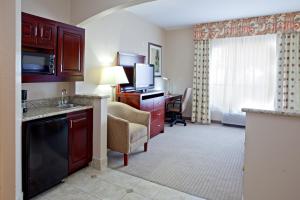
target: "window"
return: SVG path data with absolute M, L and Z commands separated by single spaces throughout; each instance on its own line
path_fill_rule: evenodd
M 275 91 L 276 83 L 276 35 L 265 35 L 261 36 L 256 36 L 220 39 L 211 40 L 210 57 L 210 90 L 211 116 L 213 120 L 221 120 L 224 113 L 229 113 L 242 114 L 241 108 L 245 107 L 264 108 L 274 108 Z

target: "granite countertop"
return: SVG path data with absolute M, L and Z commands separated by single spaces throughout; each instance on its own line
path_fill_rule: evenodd
M 77 94 L 73 96 L 76 97 L 82 97 L 96 99 L 106 99 L 110 97 L 110 95 L 104 95 L 90 94 Z
M 24 122 L 37 119 L 54 116 L 57 115 L 69 113 L 88 109 L 93 108 L 92 106 L 79 105 L 71 108 L 66 108 L 64 109 L 52 106 L 50 107 L 42 107 L 32 108 L 28 109 L 28 112 L 23 114 L 23 118 L 22 121 Z
M 75 94 L 77 95 L 65 97 L 69 104 L 70 103 L 75 105 L 74 107 L 68 108 L 61 108 L 57 107 L 58 103 L 61 101 L 61 97 L 56 97 L 52 98 L 44 99 L 31 100 L 27 102 L 28 109 L 28 113 L 23 113 L 23 117 L 22 121 L 24 122 L 37 119 L 63 114 L 79 111 L 84 110 L 91 108 L 93 108 L 93 105 L 92 107 L 94 101 L 98 101 L 100 99 L 106 99 L 110 97 L 109 95 L 86 94 L 85 94 Z
M 300 117 L 300 110 L 271 110 L 263 109 L 247 108 L 242 108 L 242 111 L 245 112 L 259 113 L 266 114 L 279 115 L 283 116 Z

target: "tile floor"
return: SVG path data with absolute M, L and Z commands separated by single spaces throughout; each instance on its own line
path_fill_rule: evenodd
M 34 198 L 33 200 L 205 200 L 200 198 L 189 195 L 170 188 L 153 183 L 121 172 L 110 169 L 105 170 L 101 172 L 90 167 L 88 167 L 68 177 L 65 182 Z

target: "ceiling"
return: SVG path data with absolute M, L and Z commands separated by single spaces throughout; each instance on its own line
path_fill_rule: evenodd
M 300 0 L 158 0 L 156 1 L 150 2 L 127 8 L 127 10 L 165 29 L 173 29 L 191 26 L 198 23 L 203 23 L 207 22 L 220 21 L 231 19 L 259 16 L 282 13 L 287 12 L 300 11 Z

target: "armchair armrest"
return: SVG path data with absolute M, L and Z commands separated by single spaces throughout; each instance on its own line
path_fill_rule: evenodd
M 150 126 L 151 116 L 150 112 L 143 111 L 133 108 L 130 112 L 130 121 L 134 123 L 141 124 L 147 127 L 148 135 L 148 139 L 150 139 Z
M 108 131 L 108 148 L 110 148 L 112 150 L 118 151 L 124 153 L 129 153 L 130 149 L 130 145 L 129 126 L 129 121 L 125 120 L 115 116 L 108 114 L 108 123 L 107 127 Z
M 135 110 L 132 114 L 133 114 L 132 122 L 144 125 L 148 127 L 150 124 L 151 115 L 150 112 L 143 111 L 139 110 Z

